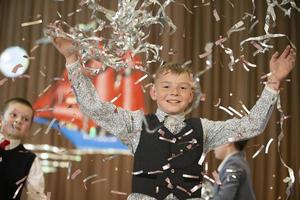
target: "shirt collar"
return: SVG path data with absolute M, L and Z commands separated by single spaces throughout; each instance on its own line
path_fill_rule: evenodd
M 155 113 L 157 117 L 160 122 L 163 122 L 167 116 L 170 116 L 177 119 L 178 121 L 183 122 L 185 120 L 185 116 L 184 114 L 172 115 L 168 115 L 168 114 L 164 112 L 159 109 L 157 109 L 156 113 Z
M 218 168 L 218 172 L 220 172 L 229 158 L 234 155 L 240 152 L 238 151 L 234 151 L 236 152 L 233 152 L 229 154 L 224 158 L 226 159 L 223 159 L 223 160 L 219 166 Z
M 0 133 L 0 143 L 5 140 L 5 139 L 10 141 L 10 145 L 9 143 L 8 147 L 6 147 L 6 150 L 10 150 L 13 149 L 18 146 L 21 142 L 21 140 L 11 139 L 6 138 L 3 134 Z

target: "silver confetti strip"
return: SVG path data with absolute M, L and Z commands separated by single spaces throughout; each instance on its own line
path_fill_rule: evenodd
M 280 129 L 281 131 L 279 135 L 278 134 L 277 150 L 279 154 L 280 160 L 284 167 L 286 167 L 288 170 L 289 175 L 288 179 L 289 178 L 286 182 L 288 185 L 286 190 L 287 198 L 285 199 L 288 199 L 291 194 L 293 185 L 294 185 L 295 179 L 295 177 L 293 169 L 286 164 L 283 159 L 280 151 L 281 141 L 282 141 L 284 137 L 283 128 L 284 120 L 287 119 L 287 118 L 284 113 L 282 108 L 281 105 L 280 96 L 277 101 L 277 109 L 280 113 Z
M 186 189 L 181 186 L 177 185 L 176 188 L 186 193 L 190 196 L 191 196 L 191 193 Z
M 218 13 L 216 9 L 213 10 L 213 15 L 215 19 L 217 22 L 220 21 L 220 18 Z
M 172 143 L 176 143 L 176 138 L 170 139 L 165 138 L 161 136 L 160 135 L 159 139 L 164 141 Z
M 151 171 L 147 173 L 149 174 L 160 174 L 164 172 L 160 170 L 155 170 L 157 171 Z
M 185 178 L 198 179 L 199 179 L 199 176 L 191 175 L 185 174 L 181 175 Z
M 244 116 L 236 110 L 230 106 L 228 106 L 228 109 L 237 115 L 241 118 Z
M 20 185 L 19 186 L 14 194 L 13 199 L 15 199 L 23 186 L 23 183 Z
M 169 178 L 168 177 L 164 180 L 166 181 L 168 185 L 167 186 L 168 188 L 173 189 L 174 187 Z
M 244 105 L 242 101 L 240 101 L 240 105 L 241 104 L 244 111 L 248 114 L 250 114 L 250 112 L 248 108 Z
M 148 74 L 147 74 L 143 76 L 136 81 L 134 82 L 134 86 L 135 85 L 141 82 L 148 77 Z
M 203 174 L 203 178 L 211 182 L 211 183 L 215 183 L 215 180 L 211 178 L 205 174 Z
M 88 181 L 98 176 L 98 174 L 94 174 L 92 175 L 91 175 L 87 177 L 84 179 L 83 180 L 84 187 L 87 191 L 87 184 L 86 186 L 87 182 Z
M 40 20 L 38 20 L 30 22 L 25 22 L 20 25 L 23 27 L 30 26 L 40 24 L 43 22 L 41 18 Z
M 243 49 L 243 45 L 247 42 L 252 41 L 250 42 L 255 41 L 259 42 L 261 41 L 264 42 L 260 44 L 262 44 L 272 38 L 285 37 L 287 38 L 290 43 L 290 44 L 292 47 L 292 48 L 296 49 L 295 45 L 293 44 L 289 38 L 289 37 L 284 34 L 268 34 L 264 35 L 255 37 L 250 37 L 240 42 L 240 46 L 242 51 Z M 265 47 L 267 48 L 263 48 L 265 49 L 261 51 L 264 52 L 270 48 Z
M 193 193 L 202 188 L 202 183 L 197 185 L 195 185 L 191 190 L 190 189 L 191 193 Z
M 18 181 L 17 180 L 16 185 L 18 185 L 23 182 L 27 179 L 27 176 L 24 177 Z
M 113 155 L 102 159 L 102 162 L 107 162 L 114 159 L 118 157 L 120 155 Z
M 178 137 L 179 141 L 180 140 L 184 137 L 190 135 L 193 131 L 193 129 L 190 130 L 182 135 L 183 136 Z
M 235 173 L 243 170 L 235 169 L 226 169 L 225 171 L 229 173 Z
M 272 137 L 268 142 L 265 149 L 265 154 L 268 154 L 269 150 L 269 148 L 274 139 Z
M 43 129 L 41 128 L 39 128 L 35 131 L 34 132 L 32 135 L 35 136 Z
M 52 119 L 47 128 L 45 132 L 45 134 L 48 134 L 54 124 L 57 120 L 55 119 L 56 118 Z
M 153 129 L 151 129 L 150 130 L 149 125 L 145 117 L 143 119 L 143 123 L 145 124 L 145 128 L 147 132 L 147 133 L 152 134 L 157 132 L 155 131 L 158 131 L 161 127 L 162 126 L 158 126 Z
M 176 31 L 176 27 L 168 16 L 166 15 L 165 10 L 168 5 L 174 2 L 174 0 L 167 0 L 162 3 L 156 0 L 149 0 L 140 2 L 139 0 L 122 0 L 118 1 L 118 7 L 117 11 L 110 10 L 105 8 L 93 0 L 86 0 L 81 2 L 81 6 L 84 6 L 93 12 L 91 18 L 97 24 L 95 28 L 92 26 L 84 32 L 77 26 L 73 27 L 67 24 L 66 22 L 59 20 L 48 26 L 44 31 L 45 35 L 51 38 L 60 37 L 67 38 L 73 41 L 76 47 L 75 50 L 80 52 L 81 60 L 84 62 L 91 59 L 99 61 L 106 67 L 111 67 L 117 70 L 124 68 L 135 68 L 132 58 L 136 55 L 144 54 L 148 62 L 157 61 L 159 58 L 159 53 L 162 48 L 162 46 L 145 42 L 149 35 L 151 25 L 157 24 L 161 25 L 162 29 L 167 25 L 171 28 L 171 34 Z M 105 29 L 111 31 L 110 38 L 98 37 L 94 37 L 95 33 L 98 33 Z M 101 13 L 104 19 L 98 17 L 98 13 Z M 129 58 L 122 58 L 129 53 L 130 54 Z M 157 7 L 155 14 L 154 11 L 153 6 Z M 152 60 L 149 58 L 151 53 L 153 56 Z
M 234 115 L 231 111 L 226 108 L 222 106 L 218 106 L 218 108 L 224 111 L 230 115 L 233 116 Z
M 143 173 L 143 170 L 139 170 L 141 171 L 133 172 L 132 171 L 132 175 L 138 175 Z
M 78 169 L 72 174 L 71 179 L 74 180 L 82 171 L 79 169 Z
M 245 24 L 244 23 L 242 20 L 238 22 L 231 27 L 227 32 L 227 37 L 228 39 L 233 32 L 237 32 L 240 31 L 245 30 L 245 27 L 241 27 Z
M 182 153 L 178 153 L 180 154 L 173 155 L 167 159 L 169 161 L 182 155 L 184 154 Z
M 170 164 L 169 163 L 165 165 L 161 168 L 164 170 L 166 170 L 170 168 Z
M 67 177 L 66 179 L 69 180 L 71 176 L 72 163 L 70 161 L 68 164 Z
M 253 154 L 252 159 L 253 159 L 258 156 L 258 154 L 262 151 L 265 146 L 264 145 L 260 145 L 262 146 Z
M 113 103 L 118 100 L 121 96 L 123 94 L 118 94 L 117 96 L 113 98 L 110 102 Z
M 111 190 L 112 195 L 113 194 L 127 196 L 128 194 L 127 193 L 114 190 Z
M 202 165 L 205 159 L 206 155 L 207 154 L 203 152 L 198 162 L 198 165 Z
M 105 178 L 100 178 L 102 179 L 98 179 L 96 180 L 91 182 L 91 184 L 93 184 L 101 182 L 105 182 L 109 179 Z

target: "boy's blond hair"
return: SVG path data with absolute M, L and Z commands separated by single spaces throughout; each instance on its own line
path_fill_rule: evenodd
M 161 76 L 166 74 L 168 73 L 172 73 L 178 75 L 186 73 L 193 79 L 193 74 L 192 70 L 188 67 L 177 63 L 167 63 L 165 64 L 160 66 L 156 71 L 154 77 L 154 82 L 156 82 Z

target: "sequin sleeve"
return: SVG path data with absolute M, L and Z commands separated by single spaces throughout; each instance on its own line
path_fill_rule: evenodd
M 275 91 L 267 87 L 266 86 L 256 103 L 250 111 L 249 115 L 247 115 L 239 119 L 235 118 L 224 121 L 213 121 L 205 119 L 201 119 L 203 127 L 204 137 L 204 152 L 207 152 L 220 145 L 227 143 L 229 138 L 239 138 L 241 139 L 254 137 L 262 133 L 265 128 L 273 110 L 279 94 Z
M 95 123 L 102 127 L 107 131 L 117 136 L 123 143 L 129 147 L 132 152 L 134 151 L 139 141 L 139 135 L 141 130 L 144 113 L 140 110 L 136 111 L 130 111 L 117 107 L 113 104 L 109 102 L 105 102 L 101 100 L 93 84 L 89 78 L 82 73 L 81 67 L 79 61 L 70 65 L 67 65 L 68 73 L 69 78 L 72 84 L 72 88 L 74 92 L 81 111 L 87 116 L 95 121 Z

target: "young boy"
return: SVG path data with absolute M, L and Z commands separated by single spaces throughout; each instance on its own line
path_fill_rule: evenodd
M 214 153 L 216 158 L 222 161 L 218 168 L 218 173 L 214 171 L 213 175 L 216 181 L 213 200 L 217 200 L 228 199 L 237 200 L 241 199 L 246 200 L 255 200 L 255 196 L 252 184 L 251 172 L 247 160 L 246 162 L 245 156 L 244 149 L 248 140 L 239 141 L 230 143 L 219 146 L 214 149 Z
M 2 200 L 20 199 L 23 188 L 26 184 L 29 200 L 45 200 L 47 199 L 44 193 L 44 179 L 42 170 L 38 159 L 35 154 L 25 149 L 21 142 L 26 136 L 31 126 L 34 114 L 32 106 L 28 101 L 22 98 L 12 98 L 5 103 L 2 111 L 1 118 L 0 141 L 0 199 Z
M 294 66 L 295 60 L 295 51 L 288 46 L 281 55 L 275 53 L 270 61 L 270 70 L 273 74 L 269 76 L 268 83 L 250 114 L 240 119 L 232 119 L 225 121 L 211 121 L 203 118 L 191 119 L 185 119 L 185 112 L 194 98 L 194 89 L 192 73 L 179 65 L 164 65 L 157 71 L 154 84 L 150 91 L 151 98 L 156 101 L 158 107 L 156 113 L 146 116 L 147 123 L 143 122 L 145 117 L 142 111 L 130 111 L 119 108 L 108 102 L 101 101 L 89 78 L 83 75 L 78 57 L 70 40 L 59 38 L 55 38 L 53 42 L 57 49 L 66 59 L 66 65 L 72 85 L 81 109 L 85 114 L 106 130 L 114 134 L 128 146 L 134 155 L 134 166 L 132 184 L 132 194 L 128 196 L 128 200 L 140 199 L 146 200 L 165 199 L 200 199 L 201 195 L 200 185 L 202 178 L 201 174 L 202 170 L 200 159 L 203 154 L 220 145 L 227 143 L 230 137 L 251 138 L 261 133 L 266 125 L 278 96 L 279 84 L 288 74 Z M 149 132 L 149 129 L 156 132 Z

